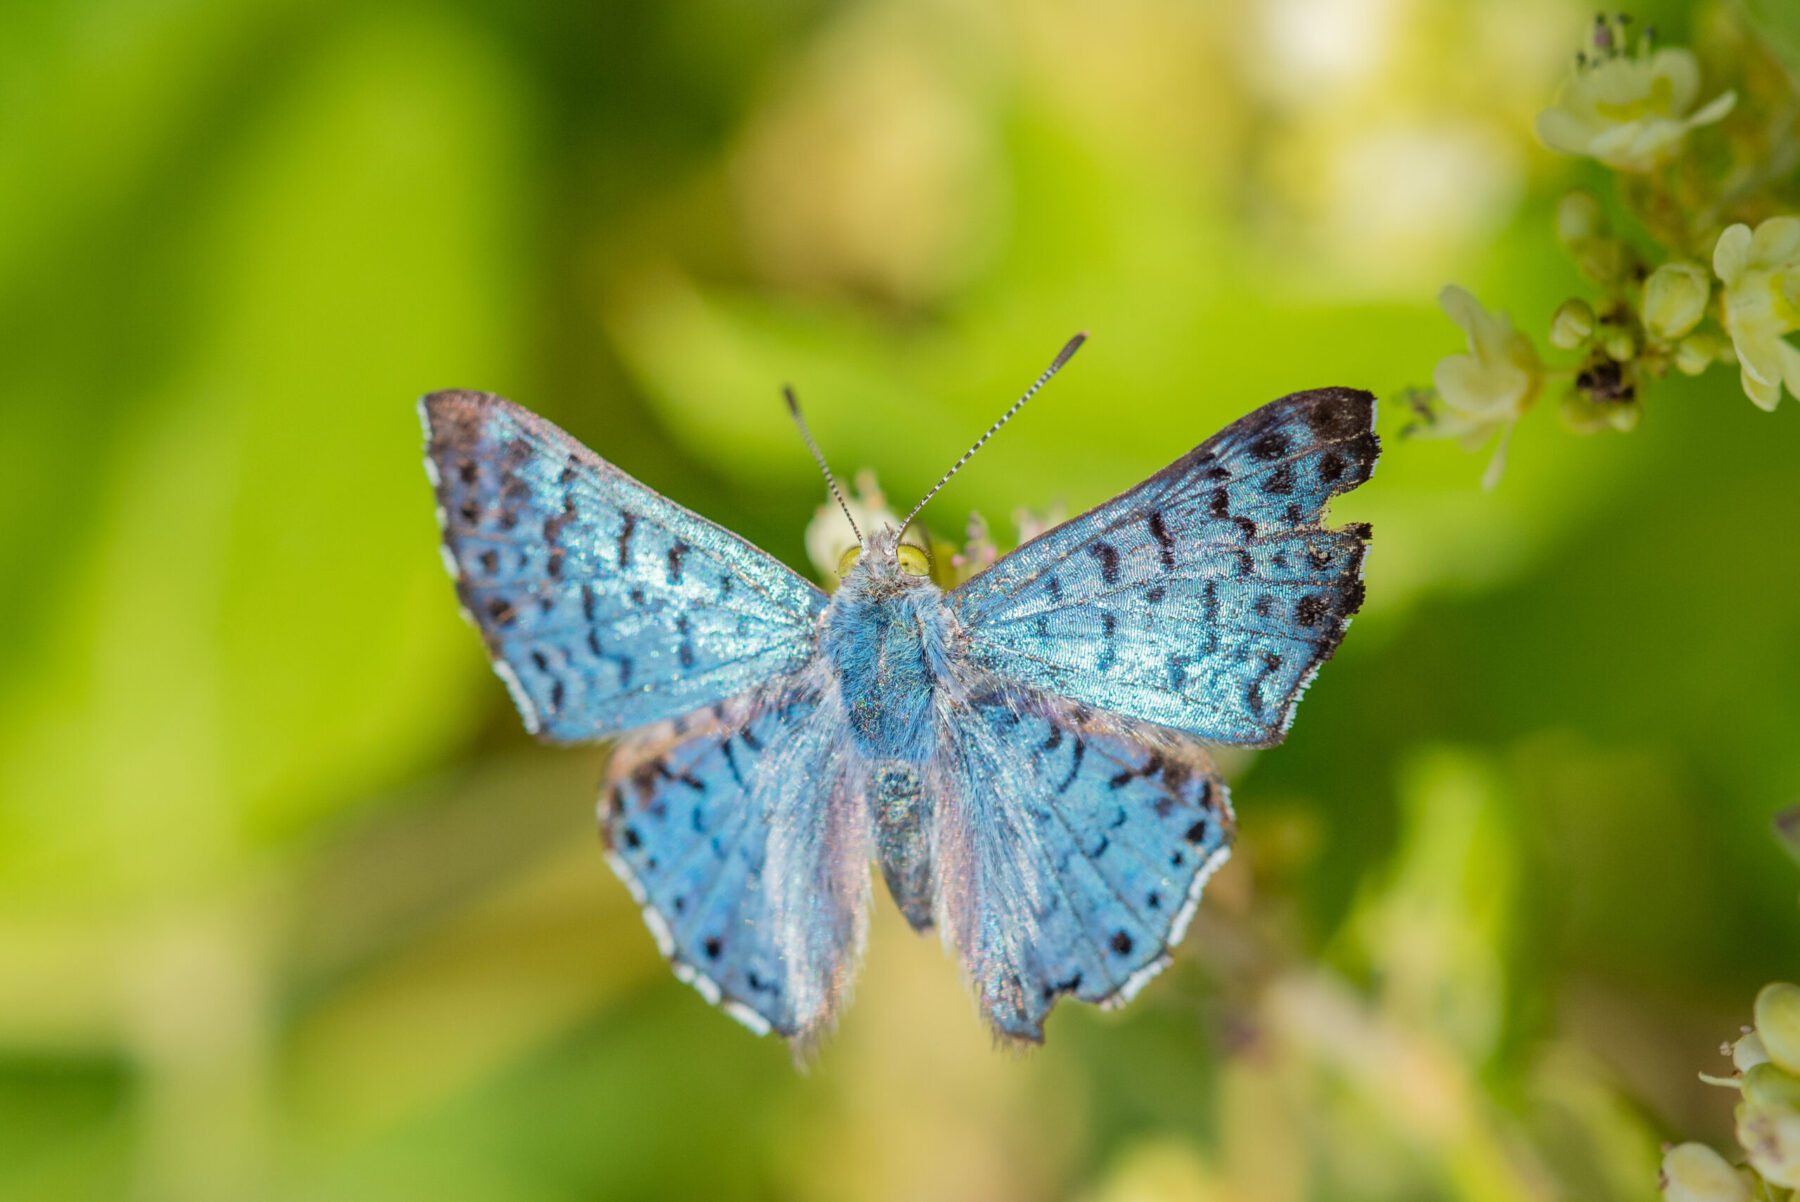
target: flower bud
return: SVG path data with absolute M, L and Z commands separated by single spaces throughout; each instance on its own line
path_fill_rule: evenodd
M 1592 334 L 1595 326 L 1595 316 L 1591 307 L 1582 299 L 1572 298 L 1563 302 L 1553 314 L 1549 336 L 1550 343 L 1559 349 L 1572 350 L 1582 346 Z
M 1616 330 L 1606 336 L 1602 346 L 1607 356 L 1616 362 L 1623 363 L 1631 361 L 1637 353 L 1636 340 L 1630 332 L 1625 330 Z
M 1670 1147 L 1664 1154 L 1660 1180 L 1662 1193 L 1667 1202 L 1751 1202 L 1752 1195 L 1742 1176 L 1709 1146 L 1694 1141 Z
M 1730 1045 L 1730 1052 L 1735 1068 L 1742 1072 L 1747 1072 L 1752 1068 L 1770 1061 L 1760 1038 L 1755 1032 L 1751 1031 Z
M 1688 376 L 1699 376 L 1718 359 L 1722 341 L 1715 335 L 1704 331 L 1683 339 L 1676 349 L 1674 360 L 1676 368 Z
M 1672 341 L 1692 331 L 1705 314 L 1711 283 L 1709 273 L 1697 264 L 1677 260 L 1658 267 L 1645 282 L 1642 305 L 1642 317 L 1645 327 L 1660 339 Z
M 1555 218 L 1557 236 L 1564 246 L 1571 249 L 1603 234 L 1606 228 L 1604 213 L 1598 200 L 1591 192 L 1576 190 L 1565 194 L 1558 203 Z
M 1800 1079 L 1787 1073 L 1774 1063 L 1756 1064 L 1745 1071 L 1741 1088 L 1745 1104 L 1757 1108 L 1787 1111 L 1800 1116 Z
M 1771 1184 L 1784 1188 L 1800 1188 L 1800 1113 L 1787 1109 L 1756 1106 L 1747 1101 L 1737 1107 L 1737 1137 L 1752 1168 Z
M 1771 1061 L 1790 1073 L 1800 1076 L 1800 985 L 1784 982 L 1767 985 L 1759 992 L 1754 1009 L 1756 1031 Z
M 1584 276 L 1598 284 L 1609 285 L 1623 280 L 1630 264 L 1630 252 L 1624 243 L 1612 238 L 1596 237 L 1585 241 L 1572 248 L 1577 268 Z

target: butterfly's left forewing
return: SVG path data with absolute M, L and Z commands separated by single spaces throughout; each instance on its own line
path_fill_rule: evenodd
M 1327 501 L 1367 480 L 1378 455 L 1372 395 L 1344 388 L 1292 394 L 1246 416 L 1139 486 L 1024 545 L 949 594 L 948 601 L 965 632 L 970 663 L 998 677 L 1220 743 L 1266 746 L 1283 738 L 1302 687 L 1338 644 L 1361 600 L 1366 527 L 1327 528 L 1321 521 Z
M 528 728 L 550 741 L 577 741 L 601 738 L 719 701 L 802 668 L 812 653 L 814 623 L 827 602 L 823 593 L 762 551 L 636 481 L 545 420 L 491 393 L 453 391 L 431 394 L 420 405 L 428 439 L 427 460 L 438 498 L 446 559 L 469 617 L 480 628 L 497 670 L 508 683 Z

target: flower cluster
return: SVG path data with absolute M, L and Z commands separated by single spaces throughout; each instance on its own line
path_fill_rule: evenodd
M 1800 1188 L 1800 984 L 1776 983 L 1761 989 L 1754 1006 L 1754 1026 L 1721 1050 L 1732 1058 L 1735 1071 L 1730 1077 L 1706 1077 L 1709 1082 L 1738 1090 L 1741 1096 L 1735 1112 L 1737 1138 L 1745 1164 L 1736 1167 L 1709 1146 L 1693 1141 L 1667 1148 L 1662 1165 L 1661 1188 L 1667 1202 L 1746 1202 L 1770 1196 L 1770 1188 L 1785 1190 Z
M 1432 387 L 1409 394 L 1417 418 L 1412 434 L 1456 439 L 1474 449 L 1499 435 L 1485 483 L 1498 482 L 1508 435 L 1516 422 L 1554 384 L 1565 422 L 1577 431 L 1630 430 L 1637 424 L 1645 391 L 1673 371 L 1697 377 L 1715 364 L 1737 365 L 1744 393 L 1763 409 L 1774 409 L 1784 391 L 1800 397 L 1800 352 L 1786 338 L 1800 328 L 1800 219 L 1781 210 L 1800 208 L 1793 165 L 1800 160 L 1800 98 L 1789 75 L 1740 66 L 1749 103 L 1739 105 L 1737 90 L 1719 90 L 1702 104 L 1701 64 L 1692 50 L 1657 46 L 1653 30 L 1632 39 L 1629 17 L 1600 18 L 1555 103 L 1536 121 L 1539 138 L 1554 150 L 1595 160 L 1613 172 L 1628 228 L 1616 230 L 1601 199 L 1583 189 L 1567 193 L 1556 207 L 1556 235 L 1565 252 L 1599 295 L 1569 297 L 1551 314 L 1545 341 L 1565 357 L 1547 356 L 1503 314 L 1491 313 L 1461 287 L 1446 287 L 1439 302 L 1467 337 L 1468 352 L 1439 362 Z M 1761 50 L 1748 40 L 1738 60 Z M 1716 144 L 1696 145 L 1704 131 Z

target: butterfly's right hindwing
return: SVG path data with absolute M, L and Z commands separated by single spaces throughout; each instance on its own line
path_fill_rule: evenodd
M 1337 645 L 1363 598 L 1361 570 L 1368 530 L 1364 526 L 1325 527 L 1321 514 L 1327 501 L 1368 479 L 1378 453 L 1372 396 L 1345 388 L 1294 394 L 1251 413 L 1137 487 L 1027 543 L 949 594 L 948 601 L 965 632 L 969 662 L 1003 679 L 1222 743 L 1263 746 L 1282 739 L 1302 688 Z
M 466 611 L 481 633 L 530 730 L 554 742 L 597 739 L 716 702 L 802 667 L 811 653 L 814 622 L 826 604 L 825 594 L 753 546 L 654 492 L 602 460 L 555 426 L 499 397 L 477 392 L 439 392 L 420 405 L 428 441 L 427 462 L 438 496 L 446 557 Z

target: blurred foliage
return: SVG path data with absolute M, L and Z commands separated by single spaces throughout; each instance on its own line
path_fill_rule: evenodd
M 899 502 L 924 489 L 1076 328 L 1093 344 L 927 511 L 938 538 L 955 542 L 968 512 L 1086 506 L 1134 482 L 1262 400 L 1335 382 L 1395 395 L 1425 357 L 1457 350 L 1432 298 L 1451 277 L 1540 329 L 1577 277 L 1543 232 L 1562 191 L 1593 179 L 1528 134 L 1592 13 L 1567 0 L 1143 0 L 953 5 L 945 0 L 353 5 L 59 0 L 0 10 L 0 377 L 8 422 L 0 473 L 0 1198 L 565 1200 L 578 1198 L 1649 1199 L 1662 1138 L 1732 1143 L 1731 1099 L 1693 1076 L 1756 989 L 1800 958 L 1793 872 L 1768 823 L 1800 790 L 1798 409 L 1756 413 L 1724 374 L 1670 379 L 1631 440 L 1585 441 L 1521 426 L 1505 490 L 1484 496 L 1452 446 L 1393 442 L 1375 481 L 1337 508 L 1376 527 L 1366 612 L 1280 750 L 1231 759 L 1242 835 L 1172 970 L 1117 1015 L 1065 1008 L 1031 1057 L 992 1054 L 949 961 L 882 906 L 856 1003 L 808 1076 L 674 982 L 593 842 L 590 805 L 603 753 L 540 749 L 525 737 L 442 579 L 411 398 L 438 386 L 488 387 L 540 409 L 645 481 L 797 564 L 820 484 L 776 397 L 791 380 L 841 473 L 869 464 Z M 1796 70 L 1793 5 L 1751 0 L 1743 14 Z M 1639 12 L 1673 39 L 1737 12 L 1667 2 Z

